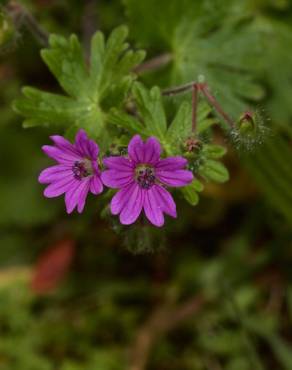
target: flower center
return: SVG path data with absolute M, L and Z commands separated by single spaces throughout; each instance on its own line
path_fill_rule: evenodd
M 149 189 L 154 184 L 156 179 L 155 175 L 154 168 L 148 165 L 142 164 L 144 165 L 138 165 L 135 170 L 135 178 L 140 187 L 144 189 Z
M 91 162 L 89 159 L 85 158 L 84 160 L 80 161 L 75 161 L 72 167 L 72 169 L 74 176 L 75 179 L 80 180 L 93 174 L 93 170 Z

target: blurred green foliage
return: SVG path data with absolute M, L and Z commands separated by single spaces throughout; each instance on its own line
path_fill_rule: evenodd
M 192 297 L 205 298 L 201 309 L 155 339 L 147 357 L 147 370 L 226 370 L 275 369 L 292 370 L 291 334 L 292 306 L 291 272 L 292 220 L 291 104 L 292 54 L 289 48 L 292 37 L 292 6 L 289 0 L 227 0 L 119 1 L 33 0 L 21 2 L 44 29 L 59 36 L 51 36 L 49 48 L 42 52 L 42 57 L 68 96 L 62 95 L 56 81 L 40 59 L 41 40 L 7 7 L 8 1 L 1 1 L 0 30 L 1 53 L 0 132 L 0 157 L 1 167 L 0 198 L 1 211 L 0 218 L 0 370 L 127 370 L 132 365 L 138 332 L 146 326 L 156 308 L 168 304 L 175 312 Z M 231 146 L 223 165 L 217 161 L 225 152 L 226 138 L 215 128 L 216 145 L 208 143 L 208 131 L 218 120 L 208 105 L 200 101 L 197 131 L 204 136 L 204 163 L 191 162 L 201 170 L 201 178 L 176 195 L 178 199 L 184 196 L 195 208 L 178 200 L 179 219 L 169 220 L 165 229 L 158 231 L 141 223 L 133 228 L 122 228 L 109 217 L 106 207 L 107 197 L 92 199 L 83 216 L 65 216 L 62 200 L 45 200 L 37 183 L 38 172 L 49 163 L 40 150 L 54 129 L 82 122 L 89 131 L 96 133 L 92 126 L 97 115 L 102 115 L 101 132 L 105 135 L 112 127 L 158 135 L 168 149 L 175 152 L 191 121 L 190 94 L 160 99 L 160 89 L 199 79 L 204 79 L 225 109 L 236 119 L 245 107 L 264 109 L 264 116 L 271 117 L 269 139 L 254 151 L 245 153 Z M 32 291 L 30 283 L 37 256 L 68 233 L 78 244 L 74 262 L 66 281 L 51 295 L 39 296 Z M 140 48 L 147 51 L 147 59 L 167 54 L 171 60 L 159 69 L 146 71 L 134 85 L 135 97 L 145 126 L 116 107 L 133 83 L 132 68 L 143 60 Z M 91 56 L 104 55 L 100 60 L 91 60 L 91 65 L 98 65 L 103 73 L 97 76 L 86 71 L 88 33 L 91 23 L 107 35 L 105 44 L 100 32 L 93 37 L 92 49 L 100 49 Z M 27 126 L 41 125 L 41 128 L 22 130 L 20 117 L 12 111 L 11 104 L 17 98 L 16 109 L 29 119 Z M 128 31 L 120 23 L 128 26 L 132 53 L 124 42 Z M 229 179 L 225 167 L 230 171 L 229 183 L 212 185 L 207 179 L 223 182 Z M 89 102 L 94 106 L 93 114 L 85 115 Z M 26 88 L 22 97 L 19 89 L 24 85 L 32 85 L 38 88 Z M 120 94 L 113 96 L 113 87 L 118 85 Z M 119 146 L 127 142 L 122 134 Z M 145 255 L 137 253 L 145 250 L 153 252 Z M 100 210 L 106 222 L 97 216 Z M 72 59 L 63 60 L 64 53 Z

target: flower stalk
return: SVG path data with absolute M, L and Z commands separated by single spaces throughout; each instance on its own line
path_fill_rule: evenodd
M 231 128 L 235 128 L 235 124 L 231 117 L 224 111 L 219 103 L 216 99 L 210 92 L 208 89 L 208 88 L 207 84 L 201 84 L 201 86 L 200 90 L 208 101 L 215 109 L 219 115 L 221 115 L 224 120 L 228 123 Z
M 217 100 L 210 92 L 206 83 L 191 82 L 186 84 L 172 88 L 163 90 L 162 94 L 166 96 L 170 96 L 187 92 L 192 90 L 192 132 L 195 132 L 196 126 L 197 116 L 196 118 L 197 113 L 198 95 L 199 91 L 214 108 L 217 112 L 225 121 L 231 128 L 235 128 L 235 124 L 233 120 L 223 109 Z

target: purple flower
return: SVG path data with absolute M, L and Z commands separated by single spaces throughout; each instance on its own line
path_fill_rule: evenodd
M 165 189 L 165 185 L 172 187 L 179 187 L 187 185 L 193 180 L 193 176 L 192 172 L 184 169 L 188 161 L 181 156 L 160 159 L 161 152 L 161 148 L 160 144 L 156 138 L 150 137 L 144 144 L 139 135 L 135 135 L 131 140 L 128 146 L 128 157 L 119 156 L 105 158 L 103 162 L 109 168 L 101 174 L 103 183 L 108 187 L 121 189 L 114 196 L 111 201 L 111 212 L 115 215 L 120 214 L 120 223 L 127 225 L 135 223 L 143 208 L 146 216 L 152 224 L 161 227 L 164 223 L 164 213 L 176 218 L 176 205 L 170 193 Z
M 97 162 L 99 147 L 93 140 L 89 140 L 84 130 L 79 130 L 76 135 L 74 145 L 61 136 L 55 135 L 50 137 L 54 143 L 54 147 L 46 145 L 42 147 L 43 152 L 59 163 L 42 171 L 39 177 L 39 182 L 43 184 L 49 184 L 44 191 L 44 195 L 49 198 L 59 196 L 65 193 L 65 201 L 67 213 L 71 213 L 76 206 L 79 213 L 83 211 L 88 192 L 95 194 L 101 193 L 103 189 Z

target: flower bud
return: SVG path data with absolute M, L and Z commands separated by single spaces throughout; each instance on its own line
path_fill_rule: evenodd
M 251 135 L 255 133 L 256 124 L 255 121 L 255 117 L 253 113 L 249 111 L 243 113 L 240 118 L 238 122 L 238 128 L 241 134 L 246 135 Z
M 252 150 L 258 145 L 262 144 L 266 135 L 269 131 L 267 127 L 265 126 L 263 117 L 261 113 L 257 110 L 253 112 L 251 111 L 247 111 L 242 114 L 236 124 L 236 127 L 231 131 L 231 136 L 236 146 L 240 149 Z
M 185 149 L 187 153 L 196 153 L 200 151 L 202 147 L 202 142 L 195 137 L 191 136 L 189 137 L 188 137 L 184 143 L 184 151 Z
M 203 143 L 199 139 L 194 136 L 189 136 L 184 142 L 182 147 L 183 151 L 183 156 L 187 159 L 189 164 L 188 167 L 191 171 L 195 171 L 195 173 L 201 164 L 201 154 L 203 146 Z

